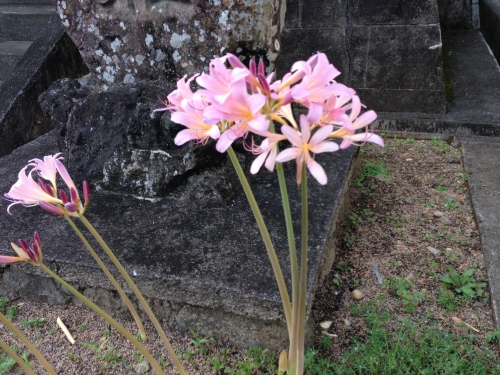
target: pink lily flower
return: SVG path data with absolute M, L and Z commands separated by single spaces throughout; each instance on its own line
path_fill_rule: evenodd
M 340 148 L 336 143 L 326 140 L 333 129 L 333 125 L 327 125 L 318 129 L 311 138 L 310 123 L 305 115 L 300 116 L 300 123 L 301 133 L 286 124 L 281 127 L 282 132 L 291 143 L 293 147 L 283 150 L 276 158 L 276 162 L 285 162 L 296 158 L 297 166 L 297 184 L 300 185 L 301 181 L 301 171 L 304 164 L 306 165 L 312 175 L 320 184 L 325 185 L 327 182 L 327 176 L 320 164 L 316 162 L 310 153 L 316 154 L 326 152 L 332 152 L 336 151 Z
M 61 161 L 60 153 L 50 156 L 45 156 L 43 160 L 39 159 L 30 160 L 29 164 L 21 170 L 18 176 L 18 180 L 5 195 L 5 199 L 11 202 L 7 210 L 10 215 L 10 208 L 17 204 L 21 204 L 25 206 L 31 206 L 38 205 L 43 209 L 52 213 L 59 214 L 66 214 L 72 216 L 77 217 L 83 214 L 88 203 L 89 199 L 89 185 L 85 180 L 83 184 L 84 200 L 82 204 L 75 185 L 66 169 Z M 56 183 L 57 173 L 62 177 L 70 192 L 69 199 L 64 190 L 59 190 L 59 198 L 57 195 L 57 187 Z M 36 182 L 33 176 L 34 171 L 41 177 Z M 32 168 L 27 174 L 28 167 Z
M 17 257 L 0 255 L 0 264 L 5 264 L 23 261 L 36 264 L 41 264 L 43 260 L 42 251 L 42 244 L 39 236 L 36 231 L 34 234 L 34 240 L 31 241 L 30 245 L 25 241 L 21 239 L 18 241 L 20 246 L 17 245 L 11 242 L 11 246 L 17 254 Z
M 372 123 L 377 118 L 377 114 L 372 110 L 366 112 L 359 116 L 361 109 L 361 103 L 358 96 L 352 97 L 351 112 L 348 119 L 344 123 L 341 128 L 331 133 L 329 137 L 336 138 L 342 138 L 343 140 L 340 145 L 340 149 L 344 149 L 356 142 L 371 142 L 383 147 L 384 143 L 383 139 L 378 135 L 368 131 L 356 134 L 356 131 L 365 127 Z
M 210 74 L 203 73 L 195 80 L 199 85 L 205 88 L 205 90 L 199 90 L 200 95 L 205 95 L 209 98 L 211 102 L 217 103 L 221 105 L 224 104 L 227 99 L 231 94 L 233 90 L 233 84 L 236 82 L 243 81 L 251 73 L 245 68 L 240 68 L 228 69 L 225 64 L 225 58 L 215 59 L 211 61 L 209 71 Z
M 220 138 L 220 131 L 217 125 L 211 125 L 207 124 L 205 119 L 203 116 L 203 112 L 207 105 L 201 100 L 184 100 L 181 105 L 182 111 L 172 113 L 171 117 L 172 121 L 188 127 L 177 134 L 174 140 L 176 145 L 181 145 L 189 141 L 194 140 L 203 144 L 207 142 L 209 138 L 216 140 Z
M 276 133 L 272 133 L 268 132 L 259 135 L 268 135 L 262 142 L 260 146 L 252 147 L 252 152 L 259 155 L 252 163 L 250 170 L 251 173 L 254 174 L 258 173 L 263 164 L 271 172 L 273 172 L 275 166 L 279 142 L 286 139 L 286 137 L 280 134 Z

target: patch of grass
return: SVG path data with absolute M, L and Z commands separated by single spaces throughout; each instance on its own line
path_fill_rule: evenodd
M 45 318 L 34 318 L 32 319 L 26 320 L 24 318 L 21 322 L 21 325 L 32 328 L 39 327 L 43 326 L 45 324 L 46 320 Z
M 16 365 L 16 361 L 5 353 L 1 352 L 0 355 L 0 375 L 2 375 L 6 374 Z
M 343 239 L 344 245 L 347 247 L 352 247 L 356 240 L 355 236 L 353 235 L 349 232 L 345 232 Z
M 4 297 L 0 298 L 0 311 L 7 316 L 7 318 L 11 321 L 13 321 L 18 314 L 19 312 L 19 308 L 17 305 L 13 305 L 11 301 Z
M 484 339 L 486 344 L 488 344 L 498 342 L 500 341 L 500 331 L 499 329 L 495 329 L 492 331 L 488 332 Z
M 433 137 L 431 140 L 431 144 L 436 151 L 441 153 L 445 153 L 449 151 L 450 147 L 447 143 L 437 137 Z
M 449 199 L 445 199 L 442 203 L 443 206 L 447 209 L 455 209 L 459 207 L 455 200 Z
M 381 159 L 376 162 L 374 162 L 367 160 L 365 160 L 361 169 L 355 181 L 355 186 L 362 187 L 363 182 L 368 178 L 380 175 L 387 177 L 389 176 L 390 172 L 388 168 Z
M 390 288 L 393 293 L 402 298 L 402 304 L 410 313 L 414 312 L 415 308 L 420 304 L 427 299 L 426 293 L 416 290 L 414 290 L 414 286 L 413 282 L 406 278 L 395 277 L 397 278 L 387 280 L 386 283 Z
M 16 366 L 17 362 L 12 358 L 6 354 L 2 351 L 1 353 L 0 351 L 0 375 L 11 373 L 10 371 Z M 32 367 L 29 360 L 29 351 L 24 351 L 20 356 L 24 361 L 30 368 Z M 14 345 L 10 348 L 13 350 L 17 353 L 19 354 L 19 350 L 17 346 L 15 345 Z
M 194 330 L 190 329 L 190 332 L 193 337 L 192 341 L 191 339 L 191 344 L 192 344 L 196 347 L 200 354 L 205 355 L 209 354 L 209 350 L 208 345 L 210 343 L 214 344 L 216 343 L 215 339 L 211 338 L 210 339 L 198 337 L 194 331 Z
M 435 189 L 439 192 L 446 192 L 447 190 L 447 188 L 442 186 L 439 186 Z
M 445 309 L 449 311 L 456 311 L 460 310 L 458 304 L 459 300 L 451 291 L 442 288 L 440 291 L 437 302 L 440 307 Z

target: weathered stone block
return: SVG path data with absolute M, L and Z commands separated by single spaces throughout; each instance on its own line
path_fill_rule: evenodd
M 340 82 L 347 83 L 349 64 L 349 57 L 346 48 L 346 36 L 344 27 L 336 27 L 332 28 L 296 29 L 285 29 L 282 34 L 282 52 L 277 61 L 279 76 L 289 71 L 295 61 L 302 60 L 306 60 L 311 56 L 319 51 L 324 53 L 328 56 L 329 60 L 342 74 L 336 79 Z
M 381 111 L 445 112 L 445 100 L 442 67 L 441 41 L 437 3 L 433 0 L 406 1 L 394 0 L 359 1 L 359 0 L 306 2 L 302 0 L 288 1 L 286 21 L 282 36 L 282 53 L 277 62 L 280 72 L 286 72 L 295 60 L 304 60 L 317 51 L 325 52 L 332 63 L 343 73 L 338 80 L 351 86 L 367 97 L 361 96 L 362 101 L 374 109 Z
M 185 193 L 186 184 L 181 184 L 167 196 L 147 199 L 126 194 L 92 189 L 90 205 L 85 215 L 111 247 L 145 296 L 150 299 L 161 316 L 170 323 L 177 322 L 181 328 L 194 325 L 208 335 L 216 337 L 223 332 L 231 342 L 247 346 L 258 343 L 264 346 L 275 345 L 264 335 L 270 332 L 280 332 L 283 328 L 283 314 L 278 290 L 267 254 L 242 189 L 237 184 L 233 196 L 222 197 L 220 205 L 203 205 L 205 190 L 199 189 L 200 196 Z M 100 270 L 62 217 L 49 214 L 37 207 L 27 208 L 17 206 L 12 209 L 13 216 L 6 213 L 7 201 L 0 213 L 0 221 L 4 238 L 28 238 L 37 228 L 44 244 L 44 260 L 73 285 L 113 307 L 119 307 L 112 294 L 103 290 L 108 288 Z M 318 284 L 331 267 L 335 251 L 329 241 L 333 235 L 335 220 L 341 206 L 351 160 L 355 150 L 351 148 L 340 152 L 318 155 L 317 159 L 324 167 L 330 183 L 322 187 L 311 178 L 309 210 L 314 213 L 309 220 L 309 267 L 307 299 L 310 308 Z M 288 254 L 284 219 L 275 175 L 263 171 L 255 176 L 249 175 L 250 183 L 271 235 L 288 285 L 290 285 Z M 56 138 L 58 134 L 54 131 L 0 159 L 0 191 L 6 192 L 15 181 L 19 170 L 32 158 L 59 152 Z M 285 170 L 296 234 L 300 227 L 300 190 L 296 185 L 294 165 L 286 165 Z M 254 156 L 239 153 L 244 168 L 247 172 Z M 280 347 L 285 346 L 286 331 L 272 337 L 283 338 Z M 259 322 L 267 329 L 259 330 L 255 322 Z M 17 265 L 12 265 L 12 272 L 18 272 Z M 39 269 L 32 267 L 34 275 L 38 275 Z M 98 288 L 94 294 L 86 288 Z M 223 319 L 215 320 L 219 311 Z M 95 248 L 99 248 L 95 241 L 91 241 Z
M 218 0 L 205 0 L 193 2 L 164 0 L 160 1 L 132 0 L 101 0 L 97 1 L 57 0 L 57 9 L 64 27 L 77 46 L 90 70 L 101 83 L 108 86 L 121 83 L 132 83 L 137 80 L 154 79 L 176 80 L 186 74 L 190 76 L 203 70 L 214 56 L 221 56 L 228 52 L 245 55 L 264 55 L 272 64 L 280 49 L 280 32 L 283 26 L 285 11 L 285 0 L 235 2 L 230 6 Z
M 349 25 L 364 24 L 368 25 L 391 24 L 405 25 L 414 24 L 438 24 L 438 9 L 436 0 L 410 0 L 406 1 L 402 0 L 348 0 L 349 20 Z
M 484 0 L 479 3 L 480 7 L 481 26 L 481 30 L 497 61 L 500 61 L 500 0 Z
M 351 69 L 350 84 L 357 88 L 372 88 L 403 89 L 426 89 L 433 90 L 442 89 L 442 74 L 441 39 L 439 25 L 421 26 L 391 25 L 389 26 L 368 26 L 353 27 L 350 42 Z
M 472 29 L 472 0 L 438 0 L 439 14 L 439 21 L 442 28 L 449 29 Z

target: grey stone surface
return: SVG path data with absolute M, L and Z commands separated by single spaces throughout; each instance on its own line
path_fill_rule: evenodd
M 472 20 L 472 6 L 473 0 L 438 0 L 439 16 L 440 23 L 442 28 L 459 30 L 470 29 L 473 27 Z
M 487 268 L 492 307 L 497 328 L 500 327 L 500 205 L 500 180 L 499 167 L 500 142 L 498 138 L 488 137 L 460 137 L 463 147 L 463 154 L 473 208 L 480 233 L 483 251 Z
M 483 0 L 479 2 L 479 7 L 481 23 L 481 30 L 484 36 L 497 60 L 500 60 L 500 0 Z
M 222 197 L 232 195 L 231 183 L 224 163 L 225 158 L 212 147 L 201 147 L 190 143 L 186 148 L 180 148 L 174 144 L 174 137 L 183 127 L 169 122 L 169 116 L 163 116 L 163 112 L 153 113 L 161 104 L 157 98 L 159 93 L 167 93 L 173 91 L 175 85 L 159 81 L 140 82 L 127 85 L 116 86 L 105 92 L 98 91 L 101 87 L 82 85 L 76 80 L 64 79 L 54 83 L 40 98 L 41 105 L 47 117 L 51 119 L 60 134 L 59 147 L 66 155 L 67 165 L 73 169 L 77 180 L 88 179 L 94 181 L 96 188 L 109 191 L 126 193 L 149 198 L 166 195 L 189 177 L 190 183 L 184 194 L 200 197 L 198 192 L 203 191 L 203 204 L 219 204 L 223 201 Z M 211 168 L 197 177 L 192 174 L 208 166 Z
M 442 47 L 437 4 L 434 0 L 406 1 L 387 0 L 365 1 L 354 0 L 335 2 L 323 0 L 308 1 L 301 0 L 288 1 L 282 40 L 282 52 L 277 61 L 279 72 L 286 72 L 297 59 L 303 60 L 317 51 L 325 52 L 332 63 L 343 73 L 338 80 L 351 86 L 360 93 L 363 103 L 375 110 L 382 111 L 444 113 L 446 108 L 443 78 Z
M 0 139 L 0 155 L 4 155 L 51 129 L 51 124 L 43 115 L 37 101 L 38 97 L 55 80 L 64 77 L 74 77 L 86 73 L 86 68 L 74 45 L 64 32 L 54 12 L 44 29 L 19 62 L 14 73 L 5 80 L 0 87 Z
M 54 14 L 55 8 L 53 5 L 48 5 L 40 4 L 35 5 L 23 4 L 0 4 L 0 36 L 5 40 L 11 40 L 32 41 L 38 38 L 40 30 L 42 30 L 50 19 L 50 17 Z
M 438 8 L 435 0 L 415 0 L 411 1 L 391 0 L 374 0 L 370 1 L 358 0 L 348 0 L 349 18 L 349 23 L 353 24 L 376 25 L 384 24 L 409 25 L 434 24 L 437 20 Z
M 0 42 L 0 79 L 4 79 L 8 77 L 13 68 L 24 54 L 31 44 L 31 41 L 7 41 L 5 42 Z
M 86 215 L 109 244 L 141 289 L 168 322 L 187 322 L 202 327 L 206 319 L 206 325 L 202 332 L 217 337 L 221 332 L 210 332 L 217 327 L 213 318 L 218 315 L 227 317 L 227 327 L 236 327 L 233 335 L 227 338 L 233 342 L 258 344 L 265 347 L 273 344 L 260 332 L 279 332 L 283 326 L 281 303 L 270 265 L 256 225 L 239 185 L 235 186 L 235 194 L 217 206 L 203 206 L 203 197 L 186 196 L 182 184 L 168 196 L 146 200 L 126 195 L 92 189 L 90 206 Z M 12 216 L 6 213 L 7 202 L 1 203 L 0 220 L 4 238 L 11 239 L 31 236 L 34 230 L 38 230 L 44 243 L 44 260 L 73 284 L 84 289 L 93 285 L 106 289 L 102 276 L 63 218 L 48 214 L 37 207 L 30 208 L 14 207 Z M 332 265 L 335 250 L 330 243 L 336 216 L 339 212 L 354 148 L 329 155 L 318 155 L 318 161 L 325 166 L 330 183 L 323 188 L 311 179 L 310 199 L 310 236 L 308 300 L 310 306 L 317 285 Z M 284 223 L 275 176 L 265 172 L 249 179 L 275 244 L 288 283 L 289 266 Z M 0 159 L 0 191 L 6 192 L 16 180 L 18 171 L 32 158 L 58 152 L 56 134 L 54 130 Z M 294 221 L 298 233 L 300 219 L 299 192 L 296 186 L 294 166 L 286 167 Z M 243 327 L 237 322 L 260 322 L 261 326 Z M 250 159 L 241 155 L 245 170 L 249 168 Z M 13 265 L 10 270 L 16 271 L 21 266 Z M 107 295 L 101 291 L 97 297 L 103 298 Z M 207 308 L 205 318 L 200 314 Z M 284 340 L 287 332 L 282 332 Z M 114 307 L 111 300 L 108 305 Z
M 244 55 L 264 55 L 272 65 L 280 49 L 280 35 L 283 25 L 286 6 L 285 0 L 238 2 L 227 3 L 213 0 L 187 1 L 105 0 L 99 1 L 57 0 L 57 9 L 63 26 L 78 47 L 91 72 L 103 85 L 126 84 L 139 80 L 152 79 L 174 80 L 186 74 L 192 75 L 203 70 L 214 56 L 221 56 L 228 52 Z
M 449 99 L 447 114 L 399 113 L 378 112 L 378 126 L 382 129 L 392 131 L 407 131 L 463 135 L 500 136 L 500 69 L 497 62 L 490 52 L 480 32 L 475 30 L 457 31 L 447 31 L 443 33 L 444 57 L 446 63 L 445 76 L 447 76 L 447 91 Z

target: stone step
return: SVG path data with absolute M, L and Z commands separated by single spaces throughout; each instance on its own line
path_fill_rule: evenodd
M 47 24 L 51 15 L 55 13 L 55 7 L 51 5 L 19 4 L 0 4 L 0 40 L 5 41 L 17 41 L 34 40 L 38 36 L 40 32 Z
M 53 5 L 55 8 L 55 0 L 0 0 L 0 4 L 8 4 L 12 5 L 14 4 L 23 5 L 28 4 L 47 5 Z
M 8 41 L 4 42 L 0 42 L 0 80 L 5 80 L 20 59 L 32 43 L 31 41 Z

